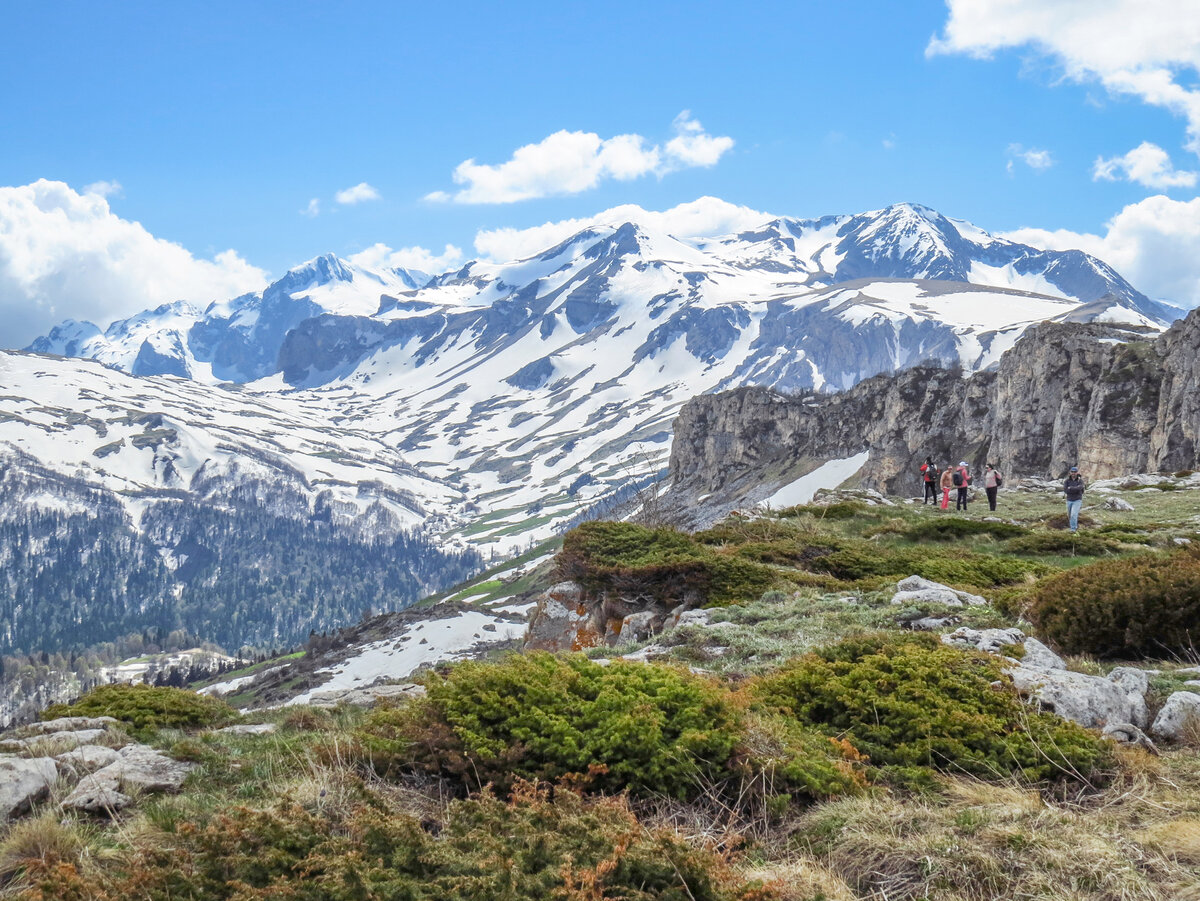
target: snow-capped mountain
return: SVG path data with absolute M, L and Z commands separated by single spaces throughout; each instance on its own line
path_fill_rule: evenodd
M 427 274 L 398 268 L 376 272 L 351 264 L 332 255 L 324 255 L 294 268 L 262 291 L 215 303 L 202 310 L 182 300 L 111 323 L 103 332 L 93 324 L 68 321 L 28 346 L 29 351 L 95 359 L 135 375 L 172 375 L 204 381 L 251 381 L 274 373 L 278 348 L 287 332 L 304 320 L 318 315 L 370 315 L 377 310 L 381 294 L 415 290 L 430 280 Z
M 737 235 L 684 241 L 635 220 L 594 224 L 539 254 L 512 262 L 475 261 L 431 279 L 401 271 L 374 273 L 332 257 L 319 257 L 263 290 L 203 310 L 175 303 L 100 329 L 68 322 L 29 348 L 37 352 L 93 358 L 125 373 L 85 361 L 0 353 L 0 472 L 6 459 L 32 460 L 104 493 L 137 525 L 140 497 L 169 495 L 258 509 L 286 496 L 287 515 L 320 519 L 369 541 L 371 531 L 419 528 L 451 547 L 466 544 L 505 555 L 556 533 L 579 516 L 625 498 L 666 466 L 673 419 L 694 395 L 752 383 L 793 390 L 844 388 L 875 374 L 935 359 L 971 371 L 992 366 L 1032 323 L 1048 320 L 1111 320 L 1158 332 L 1172 317 L 1170 309 L 1146 299 L 1106 264 L 1078 252 L 1051 253 L 1009 242 L 921 207 L 901 204 L 875 213 L 815 220 L 776 219 Z M 181 528 L 155 532 L 165 555 L 178 557 Z M 54 491 L 38 489 L 24 503 L 50 505 Z

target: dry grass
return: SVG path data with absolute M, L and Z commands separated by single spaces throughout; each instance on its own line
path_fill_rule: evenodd
M 1181 767 L 1180 781 L 1151 774 L 1148 767 L 1079 803 L 1052 802 L 1032 789 L 1014 784 L 998 785 L 957 778 L 944 780 L 940 794 L 924 799 L 883 794 L 840 800 L 818 807 L 802 817 L 797 834 L 805 839 L 808 853 L 851 887 L 860 899 L 939 899 L 943 901 L 1000 901 L 1004 899 L 1061 899 L 1065 901 L 1173 901 L 1200 896 L 1200 815 L 1177 815 L 1175 807 L 1195 807 L 1200 800 L 1193 759 Z
M 61 814 L 50 806 L 38 815 L 16 822 L 0 840 L 0 882 L 14 889 L 20 888 L 27 877 L 35 877 L 62 863 L 78 864 L 91 854 L 90 842 L 87 828 L 68 820 L 60 820 Z

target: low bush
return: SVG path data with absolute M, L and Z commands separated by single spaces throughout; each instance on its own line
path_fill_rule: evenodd
M 964 773 L 988 779 L 1002 779 L 1014 774 L 1032 781 L 1074 776 L 1085 777 L 1109 757 L 1104 742 L 1072 723 L 1027 709 L 1012 687 L 996 686 L 1006 680 L 996 659 L 943 646 L 936 636 L 915 635 L 902 637 L 880 633 L 851 639 L 794 660 L 775 674 L 762 678 L 752 689 L 759 701 L 831 736 L 847 737 L 877 766 L 905 785 L 928 782 L 930 770 Z
M 1046 555 L 1069 556 L 1103 556 L 1119 552 L 1119 544 L 1111 538 L 1096 534 L 1061 532 L 1038 532 L 1013 539 L 1008 544 L 1006 549 L 1014 553 L 1033 556 Z
M 874 518 L 875 514 L 868 512 L 869 508 L 863 503 L 855 501 L 840 501 L 835 503 L 826 505 L 797 505 L 780 510 L 778 515 L 787 518 L 810 516 L 818 519 L 835 520 L 848 520 L 863 517 Z
M 1200 552 L 1191 549 L 1164 554 L 1148 553 L 1120 559 L 1100 561 L 1044 579 L 1031 594 L 1030 613 L 1041 635 L 1069 654 L 1088 654 L 1111 659 L 1188 656 L 1200 649 Z
M 597 521 L 585 523 L 568 533 L 556 562 L 559 578 L 577 581 L 589 592 L 611 591 L 627 595 L 646 595 L 668 604 L 682 602 L 723 604 L 756 598 L 781 578 L 768 567 L 700 543 L 687 534 L 668 528 L 649 528 L 635 524 Z
M 1069 516 L 1065 513 L 1060 513 L 1045 517 L 1040 520 L 1041 524 L 1051 529 L 1062 530 L 1069 530 Z M 1097 520 L 1085 513 L 1080 513 L 1077 520 L 1078 527 L 1090 529 L 1095 528 L 1098 524 Z
M 140 731 L 162 728 L 188 729 L 222 725 L 238 718 L 236 711 L 223 701 L 179 688 L 118 683 L 96 687 L 71 705 L 57 704 L 46 709 L 42 715 L 44 720 L 65 716 L 111 716 Z
M 184 823 L 167 842 L 146 841 L 118 864 L 63 865 L 42 878 L 28 896 L 33 901 L 177 901 L 182 898 L 224 901 L 362 901 L 369 899 L 423 899 L 462 901 L 622 898 L 630 901 L 729 901 L 776 898 L 772 891 L 742 882 L 717 852 L 692 848 L 673 832 L 648 829 L 638 822 L 623 799 L 586 800 L 569 791 L 548 792 L 525 786 L 507 803 L 490 796 L 452 804 L 435 836 L 414 818 L 374 804 L 320 814 L 290 804 L 263 811 L 238 808 L 200 823 Z
M 985 535 L 996 539 L 1005 540 L 1027 534 L 1028 530 L 1021 526 L 1005 522 L 992 522 L 955 516 L 927 519 L 911 524 L 902 533 L 904 537 L 914 541 L 947 541 Z
M 864 541 L 846 541 L 804 564 L 811 570 L 826 573 L 840 580 L 850 582 L 901 578 L 915 574 L 935 581 L 986 588 L 1024 582 L 1029 574 L 1039 575 L 1051 570 L 1041 562 L 1017 560 L 952 548 L 891 547 Z
M 371 713 L 360 732 L 376 768 L 383 773 L 414 769 L 449 777 L 473 789 L 491 783 L 506 791 L 516 779 L 558 781 L 565 778 L 597 790 L 685 796 L 694 791 L 698 778 L 715 779 L 726 767 L 740 736 L 739 716 L 724 687 L 679 670 L 618 660 L 606 667 L 583 658 L 536 653 L 512 656 L 498 663 L 466 662 L 427 682 L 427 695 L 415 703 Z
M 428 681 L 426 697 L 403 706 L 376 710 L 369 715 L 357 735 L 376 771 L 387 777 L 416 771 L 448 778 L 469 790 L 490 784 L 503 793 L 520 780 L 542 780 L 597 791 L 692 798 L 707 794 L 729 794 L 729 803 L 747 802 L 750 786 L 785 806 L 793 800 L 818 800 L 857 791 L 865 783 L 855 749 L 768 714 L 746 716 L 727 687 L 674 668 L 621 661 L 604 666 L 583 658 L 536 654 L 515 655 L 498 663 L 464 663 Z

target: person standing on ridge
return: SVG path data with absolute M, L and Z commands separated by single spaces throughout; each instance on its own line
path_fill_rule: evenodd
M 952 477 L 952 483 L 957 488 L 956 509 L 966 512 L 968 503 L 967 494 L 971 479 L 966 461 L 961 460 Z
M 939 472 L 936 466 L 933 462 L 931 456 L 927 456 L 925 462 L 919 467 L 923 477 L 924 491 L 923 505 L 930 503 L 937 504 L 937 493 Z
M 1064 480 L 1063 489 L 1065 494 L 1070 530 L 1073 533 L 1077 531 L 1079 513 L 1082 506 L 1082 502 L 1085 489 L 1085 484 L 1077 466 L 1071 466 L 1068 477 Z
M 985 490 L 988 500 L 990 510 L 995 512 L 998 489 L 1003 483 L 1003 479 L 1000 473 L 994 468 L 991 463 L 986 464 L 985 479 Z
M 948 510 L 950 492 L 954 485 L 953 479 L 954 471 L 951 464 L 947 464 L 940 477 L 940 484 L 943 494 L 941 505 L 941 510 Z

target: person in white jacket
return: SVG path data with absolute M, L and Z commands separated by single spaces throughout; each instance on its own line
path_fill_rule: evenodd
M 988 463 L 985 470 L 984 485 L 990 510 L 995 512 L 997 499 L 998 489 L 1003 483 L 1003 479 L 1000 473 L 994 468 L 992 464 Z

